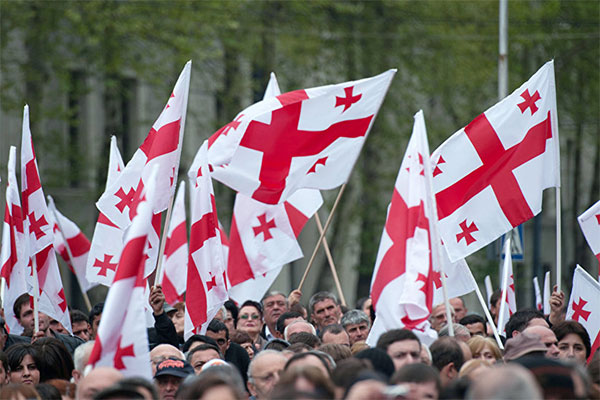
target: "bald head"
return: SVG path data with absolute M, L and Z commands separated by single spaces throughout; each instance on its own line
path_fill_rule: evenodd
M 538 336 L 547 349 L 546 353 L 546 357 L 553 358 L 558 358 L 559 352 L 558 345 L 558 341 L 553 331 L 546 326 L 538 325 L 533 325 L 535 326 L 530 326 L 521 333 L 526 333 L 530 335 Z
M 110 367 L 97 367 L 90 372 L 84 377 L 80 381 L 77 387 L 76 398 L 78 400 L 91 400 L 95 394 L 105 388 L 111 386 L 123 378 L 123 376 L 117 369 Z
M 284 333 L 285 340 L 289 340 L 289 339 L 294 333 L 304 332 L 312 334 L 316 336 L 316 330 L 313 325 L 303 320 L 298 320 L 300 321 L 295 321 L 290 324 L 285 328 Z
M 173 346 L 168 344 L 161 344 L 151 349 L 150 356 L 152 368 L 152 375 L 154 376 L 156 372 L 156 366 L 161 362 L 171 357 L 177 358 L 185 361 L 185 356 L 180 350 Z

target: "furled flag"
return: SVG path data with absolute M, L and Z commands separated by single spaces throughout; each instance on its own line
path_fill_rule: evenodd
M 375 345 L 380 335 L 391 329 L 404 328 L 413 330 L 426 343 L 431 343 L 437 336 L 430 327 L 428 319 L 431 312 L 434 292 L 433 283 L 430 221 L 432 221 L 433 206 L 427 180 L 432 175 L 427 162 L 429 153 L 423 114 L 420 110 L 415 116 L 413 131 L 406 150 L 395 185 L 382 236 L 371 283 L 370 295 L 376 315 L 375 321 L 367 339 L 368 345 Z
M 171 219 L 168 230 L 163 259 L 162 276 L 159 281 L 162 285 L 162 289 L 167 303 L 172 305 L 183 301 L 183 294 L 186 289 L 186 280 L 188 261 L 188 252 L 187 231 L 185 207 L 185 181 L 181 181 L 172 210 Z
M 443 266 L 443 270 L 446 278 L 447 294 L 448 298 L 452 298 L 462 296 L 472 292 L 476 290 L 475 287 L 476 282 L 465 260 L 461 259 L 454 263 L 450 262 L 444 250 L 441 255 Z M 441 277 L 441 272 L 434 266 L 432 276 L 434 287 L 434 297 L 433 304 L 436 305 L 444 302 L 443 291 Z
M 97 285 L 86 280 L 86 265 L 90 247 L 90 242 L 75 223 L 67 218 L 61 213 L 57 209 L 51 196 L 47 196 L 48 198 L 49 218 L 54 230 L 54 247 L 56 252 L 60 254 L 71 270 L 75 275 L 83 292 L 86 292 Z
M 533 279 L 533 284 L 535 296 L 536 305 L 536 309 L 540 311 L 544 310 L 543 309 L 543 306 L 542 295 L 539 283 L 538 278 L 536 275 Z
M 332 189 L 346 182 L 388 89 L 395 70 L 390 70 L 375 77 L 340 84 L 290 92 L 274 97 L 269 97 L 245 109 L 231 122 L 220 129 L 209 138 L 209 163 L 216 168 L 212 176 L 234 189 L 254 199 L 269 204 L 283 203 L 292 193 L 301 188 Z
M 2 303 L 6 320 L 11 333 L 19 335 L 24 329 L 18 322 L 13 311 L 13 304 L 19 296 L 27 292 L 26 279 L 28 259 L 27 246 L 23 223 L 23 218 L 15 170 L 16 162 L 16 147 L 10 146 L 8 165 L 8 175 L 6 191 L 6 201 L 2 237 L 2 244 L 0 258 L 0 274 L 5 280 L 6 284 Z
M 560 185 L 558 126 L 553 61 L 549 61 L 517 90 L 476 118 L 464 128 L 455 133 L 434 152 L 431 158 L 434 164 L 433 181 L 437 204 L 440 232 L 451 261 L 463 258 L 488 244 L 541 211 L 543 189 Z
M 170 198 L 175 190 L 181 152 L 187 107 L 191 66 L 191 61 L 187 62 L 176 83 L 174 89 L 165 107 L 155 122 L 143 143 L 135 153 L 115 182 L 111 183 L 96 204 L 100 212 L 116 225 L 123 229 L 130 225 L 132 219 L 143 188 L 148 182 L 149 175 L 154 166 L 158 166 L 157 185 L 157 196 L 153 204 L 155 214 L 167 209 Z M 145 271 L 147 275 L 153 271 Z
M 493 289 L 490 276 L 488 275 L 486 275 L 484 279 L 484 282 L 486 290 L 486 294 L 488 306 L 489 309 L 491 305 L 491 297 L 493 293 Z
M 551 291 L 550 286 L 551 286 L 550 279 L 550 271 L 546 271 L 544 279 L 543 304 L 543 311 L 544 315 L 549 315 L 551 311 L 550 304 Z
M 582 324 L 589 334 L 591 342 L 591 352 L 587 362 L 590 362 L 595 352 L 600 346 L 600 284 L 582 268 L 578 265 L 574 272 L 572 289 L 566 314 L 566 320 L 572 319 Z
M 144 278 L 144 263 L 147 256 L 148 237 L 152 229 L 152 202 L 155 195 L 154 181 L 149 179 L 149 184 L 143 191 L 140 202 L 136 206 L 136 214 L 126 236 L 125 243 L 117 268 L 115 277 L 107 296 L 94 345 L 88 363 L 93 367 L 106 366 L 115 368 L 126 376 L 140 376 L 148 379 L 152 378 L 144 305 L 148 301 L 143 292 L 147 282 Z M 156 177 L 157 167 L 152 170 L 151 177 Z
M 505 331 L 505 325 L 514 312 L 516 312 L 517 308 L 515 293 L 514 276 L 513 272 L 512 257 L 510 251 L 510 244 L 511 240 L 506 239 L 503 254 L 502 278 L 501 277 L 500 287 L 503 291 L 506 287 L 506 295 L 503 295 L 500 299 L 504 298 L 504 304 L 500 305 L 498 321 L 498 333 L 503 334 Z M 505 275 L 508 279 L 505 285 L 503 278 Z M 508 269 L 508 273 L 504 273 L 504 269 Z
M 600 200 L 578 217 L 578 221 L 585 238 L 592 251 L 600 264 Z M 599 277 L 600 275 L 600 269 L 599 271 Z
M 22 195 L 24 222 L 24 230 L 29 239 L 29 263 L 31 267 L 27 275 L 29 293 L 38 299 L 39 310 L 61 323 L 67 330 L 71 331 L 70 319 L 56 256 L 53 250 L 54 236 L 46 201 L 43 192 L 33 145 L 29 122 L 29 109 L 27 104 L 24 109 L 21 150 L 21 165 Z
M 191 223 L 189 245 L 189 253 L 186 294 L 186 305 L 184 326 L 184 335 L 186 339 L 194 333 L 204 333 L 209 323 L 227 299 L 226 274 L 226 260 L 220 232 L 214 195 L 207 158 L 207 151 L 208 143 L 205 141 L 197 153 L 188 173 L 190 184 Z
M 112 283 L 120 255 L 123 245 L 123 231 L 104 214 L 100 211 L 95 228 L 87 261 L 86 272 L 86 278 L 89 282 L 93 282 L 108 286 Z M 110 187 L 116 180 L 118 176 L 124 168 L 124 164 L 119 150 L 117 144 L 116 137 L 112 135 L 110 145 L 110 151 L 106 184 L 106 188 Z

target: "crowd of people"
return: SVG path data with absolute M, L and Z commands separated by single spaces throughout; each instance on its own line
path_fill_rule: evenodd
M 13 310 L 24 331 L 22 335 L 8 334 L 4 321 L 0 319 L 0 398 L 5 399 L 249 399 L 558 399 L 600 399 L 600 355 L 591 353 L 590 336 L 579 322 L 564 319 L 564 295 L 558 291 L 553 294 L 550 315 L 545 315 L 534 309 L 523 309 L 514 313 L 506 324 L 501 347 L 495 339 L 485 318 L 469 312 L 461 298 L 450 299 L 452 320 L 448 322 L 445 305 L 434 306 L 429 321 L 440 337 L 427 345 L 418 333 L 405 329 L 391 329 L 381 335 L 371 347 L 366 342 L 375 316 L 369 299 L 361 299 L 354 309 L 342 305 L 331 292 L 315 293 L 304 308 L 301 291 L 296 290 L 288 295 L 278 292 L 267 293 L 259 303 L 249 300 L 239 305 L 229 300 L 209 324 L 205 335 L 196 334 L 184 340 L 184 304 L 167 305 L 160 285 L 151 289 L 149 300 L 155 322 L 148 332 L 153 381 L 131 376 L 125 377 L 115 368 L 86 366 L 92 350 L 100 321 L 103 317 L 103 304 L 96 304 L 87 315 L 77 309 L 71 311 L 73 336 L 45 314 L 39 312 L 39 330 L 34 333 L 34 316 L 27 293 L 16 300 Z M 491 299 L 491 315 L 497 319 L 500 297 L 497 292 Z M 454 336 L 449 335 L 451 323 Z

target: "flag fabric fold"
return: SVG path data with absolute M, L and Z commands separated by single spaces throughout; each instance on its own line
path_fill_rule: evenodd
M 577 218 L 581 229 L 588 244 L 600 264 L 600 200 L 582 214 Z M 600 275 L 600 269 L 599 271 L 599 277 Z

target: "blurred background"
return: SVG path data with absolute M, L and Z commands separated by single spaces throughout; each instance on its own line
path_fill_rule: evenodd
M 161 1 L 47 1 L 0 1 L 0 175 L 3 181 L 0 199 L 3 208 L 9 145 L 20 146 L 23 104 L 29 104 L 32 133 L 45 193 L 53 196 L 60 211 L 78 224 L 90 240 L 98 213 L 94 204 L 104 190 L 110 137 L 115 134 L 126 163 L 141 143 L 166 102 L 186 60 L 194 61 L 179 181 L 183 179 L 200 144 L 244 108 L 262 98 L 271 71 L 276 73 L 282 92 L 373 76 L 390 68 L 399 69 L 356 166 L 327 237 L 349 305 L 367 293 L 393 186 L 418 109 L 423 109 L 432 151 L 453 133 L 498 101 L 499 1 L 453 1 Z M 550 58 L 555 60 L 562 168 L 563 280 L 568 295 L 573 269 L 578 262 L 596 277 L 598 264 L 581 233 L 575 218 L 600 199 L 600 1 L 537 0 L 508 2 L 508 93 L 516 89 Z M 554 189 L 546 191 L 542 214 L 522 226 L 523 260 L 514 264 L 519 307 L 535 305 L 531 278 L 550 270 L 555 281 L 555 216 Z M 318 237 L 312 222 L 300 236 L 305 257 L 285 268 L 274 286 L 287 292 L 297 286 Z M 494 287 L 498 288 L 499 247 L 496 243 L 466 259 L 483 290 L 483 276 L 491 274 Z M 305 298 L 318 290 L 335 290 L 324 256 L 319 257 L 304 286 Z M 235 193 L 215 181 L 219 218 L 228 231 Z M 63 278 L 69 303 L 83 308 L 76 280 L 63 265 Z M 336 195 L 336 190 L 324 193 L 326 204 L 320 211 L 322 221 L 326 219 Z M 107 288 L 91 290 L 92 303 L 102 300 Z

